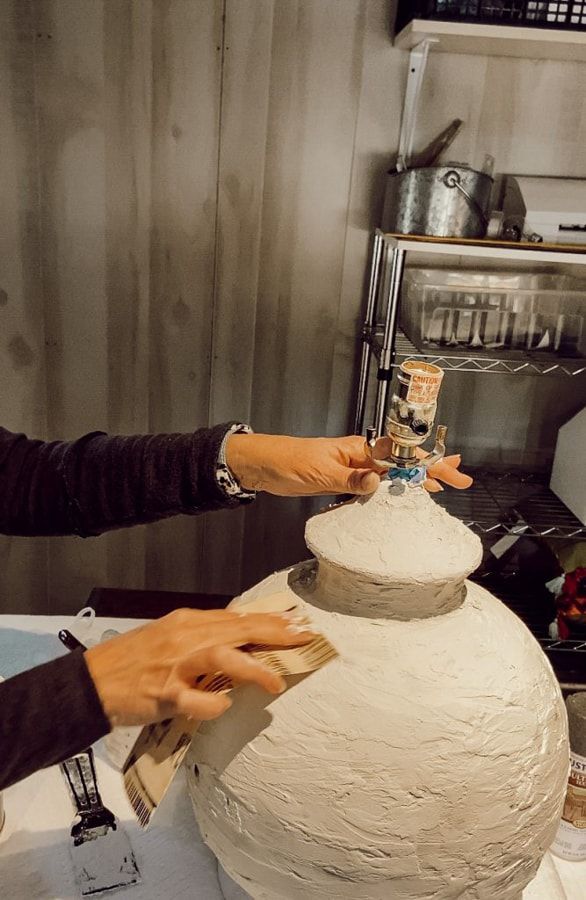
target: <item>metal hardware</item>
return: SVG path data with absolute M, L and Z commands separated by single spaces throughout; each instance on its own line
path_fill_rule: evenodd
M 91 748 L 64 761 L 60 767 L 66 779 L 79 821 L 74 821 L 71 830 L 72 843 L 70 850 L 75 878 L 83 897 L 113 890 L 140 883 L 141 877 L 129 839 L 112 812 L 103 805 L 98 788 L 93 753 Z
M 433 498 L 450 513 L 461 520 L 478 535 L 501 536 L 508 535 L 519 536 L 519 527 L 522 523 L 524 536 L 535 537 L 586 539 L 586 527 L 564 505 L 549 488 L 544 477 L 540 475 L 511 471 L 504 472 L 478 468 L 469 470 L 474 479 L 472 486 L 466 491 L 446 491 Z M 522 504 L 523 522 L 511 511 Z
M 399 147 L 397 165 L 397 171 L 402 172 L 408 167 L 410 158 L 412 154 L 419 101 L 430 49 L 433 44 L 437 43 L 437 39 L 426 38 L 410 51 L 408 77 L 404 101 L 399 140 Z
M 465 198 L 485 228 L 488 228 L 488 219 L 483 209 L 477 201 L 463 186 L 461 182 L 461 178 L 458 172 L 452 169 L 443 176 L 443 183 L 450 188 L 456 188 Z
M 114 815 L 103 806 L 97 783 L 93 752 L 89 750 L 68 759 L 61 763 L 61 768 L 64 774 L 79 816 L 81 820 L 73 826 L 71 834 L 76 845 L 83 843 L 87 831 L 97 829 L 104 834 L 110 829 L 116 830 L 116 823 Z
M 475 373 L 575 377 L 586 372 L 586 360 L 577 358 L 551 362 L 520 352 L 516 356 L 505 359 L 480 354 L 470 355 L 444 353 L 422 352 L 397 328 L 402 277 L 407 251 L 401 246 L 402 240 L 376 229 L 375 236 L 367 313 L 362 332 L 362 359 L 361 376 L 358 387 L 356 433 L 362 433 L 364 414 L 368 397 L 368 370 L 371 353 L 379 362 L 379 376 L 376 389 L 374 426 L 367 431 L 367 443 L 374 444 L 378 435 L 384 435 L 384 425 L 393 373 L 407 360 L 422 360 L 444 370 Z M 515 533 L 515 526 L 501 520 L 501 515 L 478 516 L 475 506 L 475 515 L 470 515 L 471 510 L 453 511 L 474 531 L 480 534 L 500 535 Z M 569 521 L 548 521 L 536 526 L 530 522 L 526 534 L 537 536 L 586 538 L 586 528 L 572 516 Z M 445 492 L 436 498 L 440 504 L 445 496 L 465 503 L 468 496 L 477 496 L 474 487 L 469 492 Z M 566 508 L 548 491 L 549 501 L 554 509 Z
M 489 207 L 494 180 L 488 175 L 468 166 L 452 164 L 410 169 L 402 172 L 391 171 L 387 174 L 381 226 L 385 231 L 395 234 L 442 237 L 484 238 L 488 224 L 485 212 Z M 484 212 L 481 218 L 476 207 L 471 208 L 471 197 Z M 466 193 L 467 197 L 457 187 L 457 182 Z
M 398 321 L 401 285 L 405 262 L 405 251 L 388 245 L 385 263 L 388 273 L 386 316 L 379 363 L 377 392 L 375 406 L 374 424 L 378 434 L 382 434 L 383 430 L 393 365 L 395 357 L 394 347 Z
M 446 371 L 454 371 L 471 373 L 508 374 L 527 376 L 577 376 L 586 372 L 586 360 L 582 358 L 569 359 L 558 362 L 537 359 L 531 354 L 518 351 L 518 358 L 514 357 L 505 359 L 479 355 L 469 356 L 453 353 L 437 354 L 432 350 L 424 352 L 417 348 L 402 331 L 397 329 L 395 346 L 395 359 L 392 365 L 395 369 L 406 359 L 422 359 L 439 367 Z M 378 325 L 373 333 L 365 335 L 363 339 L 367 342 L 375 356 L 380 357 L 383 325 Z
M 432 430 L 437 407 L 437 400 L 443 376 L 442 370 L 435 366 L 419 361 L 407 360 L 400 367 L 396 388 L 392 397 L 385 429 L 386 438 L 379 442 L 376 437 L 382 432 L 375 426 L 367 429 L 365 452 L 379 466 L 402 470 L 425 468 L 439 461 L 445 454 L 445 440 L 447 429 L 444 425 L 438 428 L 434 449 L 431 455 L 423 459 L 419 458 L 416 451 L 428 438 Z
M 425 468 L 429 468 L 444 458 L 446 451 L 447 426 L 443 425 L 439 425 L 436 432 L 436 437 L 434 447 L 431 454 L 419 461 L 419 465 Z
M 364 333 L 372 329 L 375 323 L 377 303 L 379 276 L 382 258 L 383 242 L 382 234 L 377 232 L 374 238 L 369 285 L 364 324 Z M 367 342 L 363 340 L 358 388 L 358 399 L 355 417 L 354 431 L 357 435 L 362 432 L 364 422 L 365 402 L 370 371 L 370 363 L 371 355 L 370 348 Z

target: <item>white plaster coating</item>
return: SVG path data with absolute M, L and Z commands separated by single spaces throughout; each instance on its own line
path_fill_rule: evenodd
M 336 507 L 309 520 L 306 527 L 306 543 L 320 562 L 318 578 L 313 602 L 323 608 L 342 610 L 350 614 L 407 619 L 423 618 L 453 609 L 462 602 L 464 580 L 479 564 L 482 554 L 481 541 L 469 529 L 435 503 L 422 487 L 392 486 L 388 481 L 382 483 L 374 495 Z
M 230 876 L 255 900 L 446 900 L 515 900 L 533 877 L 556 829 L 568 774 L 567 721 L 559 687 L 545 656 L 525 626 L 501 603 L 477 585 L 468 583 L 463 602 L 441 615 L 407 621 L 394 615 L 359 615 L 350 591 L 324 609 L 323 586 L 314 576 L 315 564 L 303 564 L 272 576 L 243 595 L 236 603 L 288 589 L 339 650 L 340 658 L 295 684 L 276 699 L 248 686 L 224 717 L 200 727 L 189 756 L 190 789 L 202 834 Z M 455 586 L 459 585 L 472 556 L 468 541 L 460 568 L 447 540 Z M 409 598 L 417 600 L 402 558 L 399 562 L 391 546 L 387 566 L 400 568 Z M 363 570 L 359 576 L 366 606 L 373 602 Z M 315 548 L 313 524 L 307 524 Z
M 395 486 L 385 480 L 373 495 L 336 506 L 311 518 L 307 523 L 305 534 L 307 546 L 317 558 L 357 573 L 364 573 L 372 579 L 393 583 L 397 581 L 435 582 L 439 579 L 454 581 L 463 578 L 475 569 L 481 559 L 481 541 L 461 521 L 450 515 L 430 497 L 423 487 Z

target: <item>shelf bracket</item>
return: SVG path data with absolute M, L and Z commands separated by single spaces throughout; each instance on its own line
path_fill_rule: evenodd
M 438 39 L 426 37 L 410 51 L 408 76 L 404 102 L 399 140 L 399 147 L 397 163 L 397 171 L 403 171 L 407 168 L 409 160 L 412 154 L 415 135 L 415 130 L 420 96 L 430 49 L 434 44 L 438 43 Z

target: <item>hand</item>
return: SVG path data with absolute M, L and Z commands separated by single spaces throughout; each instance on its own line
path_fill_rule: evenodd
M 445 456 L 441 461 L 433 465 L 429 468 L 428 473 L 431 477 L 427 478 L 424 483 L 425 488 L 430 492 L 439 492 L 443 491 L 442 482 L 454 488 L 461 490 L 469 488 L 473 482 L 472 477 L 459 471 L 459 467 L 461 463 L 461 457 L 459 453 L 455 455 Z M 422 459 L 429 454 L 417 447 L 416 452 L 417 456 Z
M 349 493 L 363 495 L 373 493 L 380 483 L 380 478 L 386 469 L 375 466 L 364 451 L 364 437 L 352 436 L 337 438 L 302 438 L 256 434 L 233 434 L 227 441 L 226 462 L 245 489 L 262 490 L 281 496 L 295 496 Z M 424 485 L 431 491 L 443 490 L 437 480 L 461 489 L 469 487 L 472 482 L 470 477 L 457 471 L 460 461 L 460 456 L 449 456 L 430 469 L 431 478 Z M 381 447 L 382 458 L 390 452 Z M 420 457 L 427 455 L 425 451 L 420 451 Z
M 250 643 L 282 647 L 298 646 L 307 643 L 315 636 L 286 615 L 266 614 L 244 614 L 220 610 L 206 612 L 183 609 L 93 647 L 85 652 L 85 659 L 106 715 L 112 726 L 148 724 L 181 714 L 199 720 L 215 719 L 230 707 L 232 701 L 225 695 L 206 693 L 195 687 L 196 679 L 202 675 L 223 673 L 238 683 L 255 683 L 271 693 L 280 693 L 285 687 L 284 680 L 248 654 L 237 648 Z

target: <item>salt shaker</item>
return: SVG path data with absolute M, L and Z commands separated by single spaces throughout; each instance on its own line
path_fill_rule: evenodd
M 586 692 L 579 692 L 569 696 L 566 702 L 569 726 L 571 767 L 566 797 L 561 820 L 556 837 L 551 849 L 554 854 L 564 859 L 572 861 L 586 861 Z

